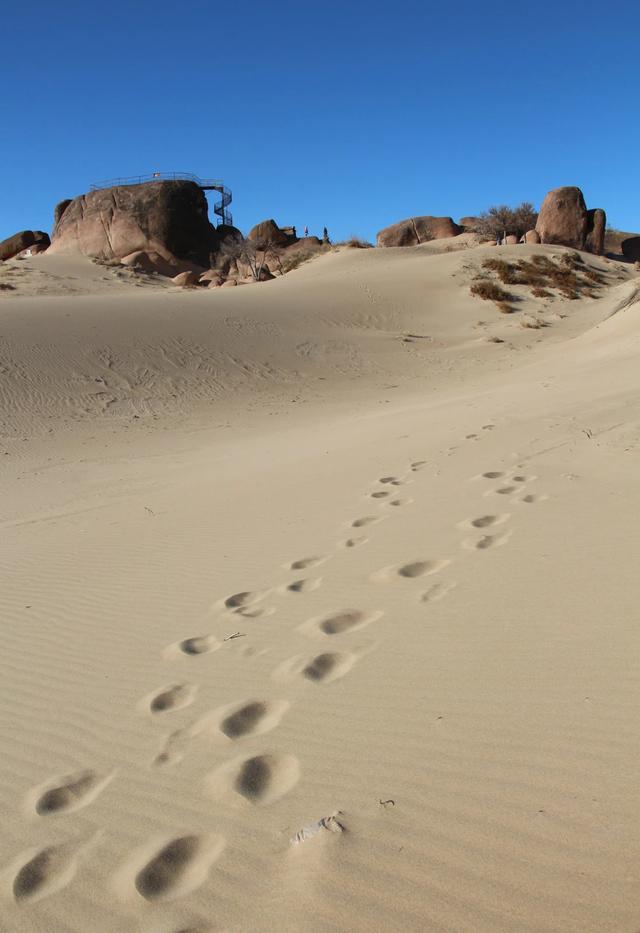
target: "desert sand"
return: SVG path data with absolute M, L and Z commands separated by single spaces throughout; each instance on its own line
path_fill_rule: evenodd
M 467 931 L 471 933 L 633 933 L 640 928 L 640 673 L 640 576 L 637 572 L 640 432 L 640 278 L 633 266 L 585 255 L 607 281 L 597 299 L 523 300 L 510 316 L 469 294 L 469 284 L 491 247 L 440 252 L 425 247 L 332 252 L 272 282 L 231 289 L 188 290 L 85 260 L 46 255 L 3 264 L 0 275 L 0 369 L 2 500 L 0 843 L 0 929 L 14 933 L 177 933 L 181 931 Z M 561 246 L 501 247 L 500 257 L 564 254 Z

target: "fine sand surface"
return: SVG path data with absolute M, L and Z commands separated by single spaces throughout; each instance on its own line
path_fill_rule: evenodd
M 64 257 L 38 257 L 0 267 L 0 337 L 1 483 L 0 930 L 12 933 L 177 933 L 187 931 L 399 931 L 487 933 L 636 933 L 640 928 L 640 575 L 638 569 L 640 498 L 640 276 L 631 266 L 585 257 L 607 280 L 597 300 L 522 300 L 512 316 L 470 295 L 468 285 L 491 248 L 435 253 L 431 245 L 405 250 L 346 250 L 322 257 L 278 280 L 234 289 L 184 291 L 160 280 Z M 501 248 L 500 256 L 563 255 L 560 247 Z

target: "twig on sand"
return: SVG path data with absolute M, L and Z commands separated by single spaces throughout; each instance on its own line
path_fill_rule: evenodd
M 246 633 L 235 632 L 235 633 L 229 635 L 224 637 L 222 641 L 228 641 L 237 638 L 242 637 L 246 637 Z
M 395 800 L 391 799 L 384 800 L 380 799 L 379 802 L 380 805 L 385 808 L 390 807 L 395 807 Z

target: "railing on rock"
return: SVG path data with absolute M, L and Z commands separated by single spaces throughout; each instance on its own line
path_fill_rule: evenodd
M 218 218 L 217 224 L 232 225 L 232 215 L 227 209 L 232 200 L 232 193 L 219 179 L 201 179 L 192 173 L 182 172 L 155 172 L 145 175 L 116 178 L 91 184 L 90 190 L 96 190 L 110 187 L 135 185 L 148 183 L 156 181 L 181 180 L 194 182 L 203 190 L 215 190 L 221 194 L 221 200 L 215 203 L 213 209 Z

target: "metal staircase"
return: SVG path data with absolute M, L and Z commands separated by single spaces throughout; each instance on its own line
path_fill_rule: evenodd
M 178 172 L 168 173 L 155 172 L 149 174 L 108 180 L 95 183 L 90 186 L 90 190 L 95 190 L 112 187 L 143 184 L 156 181 L 181 180 L 194 182 L 203 190 L 215 190 L 221 194 L 221 199 L 213 205 L 213 211 L 217 217 L 217 226 L 224 225 L 232 225 L 232 214 L 227 209 L 232 200 L 232 192 L 219 179 L 202 179 L 191 173 L 182 173 Z

